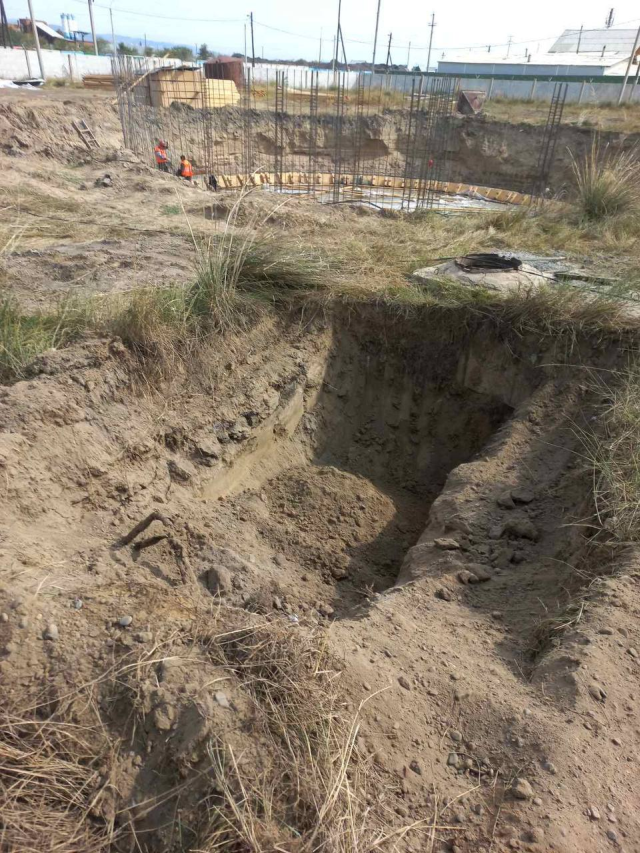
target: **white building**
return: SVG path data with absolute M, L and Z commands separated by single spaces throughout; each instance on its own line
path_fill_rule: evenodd
M 582 76 L 593 77 L 625 74 L 633 42 L 627 52 L 606 53 L 580 52 L 580 54 L 564 52 L 533 54 L 526 56 L 502 56 L 487 52 L 481 53 L 477 51 L 449 56 L 438 61 L 438 71 L 442 73 L 488 75 Z M 637 70 L 634 64 L 633 74 Z

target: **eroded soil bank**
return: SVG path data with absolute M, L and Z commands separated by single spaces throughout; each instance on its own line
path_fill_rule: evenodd
M 142 381 L 131 355 L 119 341 L 95 341 L 40 357 L 29 380 L 1 388 L 0 399 L 2 494 L 1 669 L 7 707 L 39 706 L 43 717 L 81 684 L 88 684 L 114 746 L 90 820 L 137 828 L 140 850 L 199 850 L 195 816 L 203 801 L 201 771 L 213 735 L 234 745 L 251 775 L 264 771 L 248 688 L 242 681 L 203 663 L 200 638 L 209 619 L 234 628 L 240 618 L 280 621 L 292 631 L 326 633 L 326 642 L 340 663 L 345 713 L 355 713 L 366 698 L 356 752 L 376 775 L 369 806 L 398 828 L 418 820 L 441 828 L 399 836 L 399 850 L 579 850 L 638 849 L 637 756 L 633 647 L 638 645 L 636 576 L 598 580 L 586 618 L 563 631 L 561 645 L 552 642 L 544 623 L 561 612 L 589 566 L 585 523 L 594 512 L 580 431 L 591 423 L 599 404 L 581 365 L 617 366 L 617 346 L 515 334 L 460 312 L 430 310 L 407 318 L 386 308 L 344 307 L 328 313 L 306 307 L 304 312 L 265 317 L 240 335 L 220 339 L 159 388 Z M 136 705 L 103 693 L 104 673 L 137 655 Z M 224 699 L 211 699 L 215 680 L 224 680 Z M 152 513 L 148 526 L 130 539 L 125 536 Z

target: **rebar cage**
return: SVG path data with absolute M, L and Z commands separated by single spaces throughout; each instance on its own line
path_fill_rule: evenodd
M 158 61 L 126 56 L 114 59 L 114 75 L 125 144 L 144 159 L 153 163 L 154 147 L 160 139 L 166 142 L 175 168 L 182 153 L 191 161 L 196 175 L 202 175 L 206 184 L 213 175 L 220 189 L 253 185 L 276 191 L 309 195 L 323 202 L 338 203 L 358 200 L 404 210 L 436 206 L 449 176 L 449 138 L 458 88 L 456 78 L 427 75 L 359 74 L 354 85 L 347 85 L 355 77 L 339 71 L 330 75 L 305 68 L 269 71 L 258 81 L 253 80 L 250 65 L 244 66 L 240 84 L 230 79 L 211 79 L 199 65 L 158 65 Z

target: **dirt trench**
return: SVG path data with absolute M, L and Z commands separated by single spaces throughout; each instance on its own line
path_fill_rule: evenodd
M 587 749 L 576 739 L 566 742 L 566 708 L 583 709 L 585 680 L 593 679 L 594 658 L 581 668 L 582 645 L 569 631 L 570 655 L 553 645 L 540 652 L 539 629 L 544 617 L 562 610 L 574 588 L 586 541 L 578 522 L 591 514 L 590 485 L 575 427 L 590 424 L 596 401 L 576 366 L 582 358 L 612 367 L 616 350 L 584 341 L 565 353 L 560 340 L 512 333 L 458 314 L 434 312 L 407 318 L 376 308 L 356 307 L 329 315 L 317 312 L 266 317 L 239 336 L 228 335 L 190 366 L 188 378 L 153 390 L 136 382 L 133 358 L 118 341 L 97 341 L 44 355 L 34 363 L 32 379 L 2 389 L 0 397 L 0 460 L 7 485 L 2 496 L 3 556 L 11 570 L 2 581 L 1 666 L 10 702 L 45 692 L 50 701 L 77 682 L 92 682 L 114 655 L 141 647 L 168 632 L 181 644 L 178 657 L 192 655 L 190 622 L 209 602 L 223 625 L 247 613 L 307 631 L 329 628 L 328 644 L 342 662 L 345 708 L 375 693 L 365 711 L 358 748 L 383 777 L 374 802 L 395 821 L 420 820 L 440 801 L 454 802 L 465 836 L 442 833 L 441 851 L 455 838 L 463 851 L 515 849 L 512 840 L 547 837 L 558 851 L 594 850 L 594 825 L 547 791 L 543 767 L 554 766 L 575 799 L 609 797 L 631 803 L 629 783 L 606 748 L 593 757 L 599 773 L 581 789 L 567 763 L 567 750 Z M 205 743 L 195 740 L 189 696 L 209 671 L 160 664 L 155 693 L 143 685 L 145 726 L 127 735 L 131 711 L 106 702 L 104 724 L 123 744 L 114 773 L 117 808 L 161 796 L 200 766 Z M 199 702 L 197 716 L 232 738 L 252 738 L 250 701 L 235 681 L 225 689 L 233 695 L 235 722 Z M 148 852 L 161 849 L 175 802 L 140 822 Z M 515 805 L 509 791 L 515 774 L 525 774 L 546 801 L 544 818 L 533 801 Z M 623 729 L 624 681 L 615 686 L 609 669 L 607 691 L 621 691 L 606 723 Z M 464 740 L 450 759 L 449 730 Z M 636 832 L 630 811 L 617 829 Z M 52 623 L 57 629 L 54 644 L 42 639 Z M 171 757 L 181 742 L 191 758 Z M 559 832 L 570 824 L 578 846 Z M 419 837 L 400 849 L 421 850 Z M 146 517 L 145 529 L 126 537 Z

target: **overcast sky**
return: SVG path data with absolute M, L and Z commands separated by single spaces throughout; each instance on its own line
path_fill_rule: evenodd
M 538 0 L 529 3 L 510 0 L 490 0 L 479 2 L 435 0 L 433 7 L 417 0 L 382 0 L 377 55 L 378 61 L 385 62 L 389 32 L 393 33 L 392 58 L 395 63 L 405 63 L 411 40 L 411 64 L 426 64 L 430 14 L 435 13 L 433 61 L 445 51 L 448 56 L 471 49 L 486 52 L 490 43 L 495 56 L 506 55 L 506 42 L 512 37 L 511 56 L 522 55 L 527 47 L 532 52 L 545 51 L 565 28 L 603 27 L 610 6 L 590 0 Z M 256 53 L 275 59 L 318 59 L 321 29 L 323 37 L 322 58 L 330 59 L 337 18 L 337 1 L 308 3 L 297 0 L 238 0 L 232 3 L 215 3 L 192 0 L 188 3 L 171 0 L 112 0 L 116 33 L 142 38 L 145 33 L 149 39 L 190 44 L 206 42 L 210 49 L 225 53 L 244 51 L 244 24 L 250 11 L 254 12 Z M 377 0 L 342 0 L 342 25 L 348 60 L 371 59 Z M 79 29 L 89 29 L 86 0 L 33 0 L 35 17 L 58 25 L 61 12 L 74 13 Z M 615 27 L 637 27 L 640 21 L 638 4 L 626 1 L 615 6 Z M 96 29 L 104 34 L 110 32 L 108 0 L 98 0 L 95 5 Z M 27 0 L 4 0 L 10 18 L 28 16 Z

